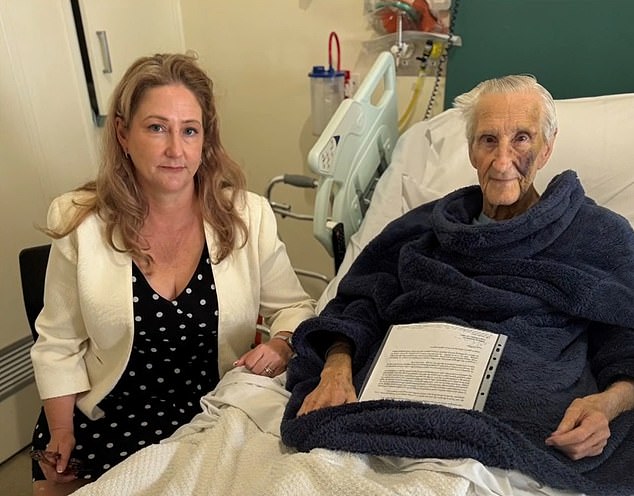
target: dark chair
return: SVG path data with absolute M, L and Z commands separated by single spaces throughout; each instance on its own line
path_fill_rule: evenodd
M 19 254 L 19 263 L 23 297 L 25 310 L 32 334 L 34 340 L 37 339 L 37 332 L 35 326 L 35 321 L 43 307 L 44 282 L 50 249 L 50 244 L 36 246 L 22 249 Z

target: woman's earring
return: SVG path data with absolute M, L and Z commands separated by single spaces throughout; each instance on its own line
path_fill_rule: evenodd
M 127 150 L 125 153 L 125 156 L 127 160 L 131 160 L 131 157 L 129 152 Z

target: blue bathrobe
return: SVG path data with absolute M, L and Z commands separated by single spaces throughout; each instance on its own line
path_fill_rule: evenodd
M 634 494 L 634 411 L 625 413 L 612 420 L 610 441 L 601 455 L 573 461 L 543 441 L 555 430 L 571 400 L 603 390 L 615 380 L 634 377 L 634 233 L 627 220 L 588 199 L 575 173 L 567 170 L 552 181 L 538 203 L 515 219 L 487 224 L 472 224 L 482 209 L 482 195 L 479 186 L 460 189 L 439 200 L 417 208 L 394 221 L 364 249 L 340 285 L 338 293 L 320 315 L 300 325 L 293 337 L 297 355 L 289 364 L 287 387 L 293 392 L 281 426 L 283 442 L 304 452 L 319 447 L 380 455 L 476 459 L 487 465 L 520 471 L 552 487 L 603 495 Z M 295 417 L 306 395 L 316 387 L 323 365 L 323 343 L 332 342 L 332 332 L 342 333 L 354 343 L 353 380 L 358 392 L 389 325 L 427 321 L 452 322 L 508 335 L 508 340 L 482 412 L 417 403 L 385 400 L 342 405 Z

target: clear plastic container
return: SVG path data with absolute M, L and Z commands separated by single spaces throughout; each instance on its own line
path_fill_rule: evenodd
M 312 70 L 308 75 L 310 79 L 311 95 L 311 117 L 313 134 L 317 136 L 321 134 L 332 116 L 344 98 L 344 87 L 345 75 L 344 71 L 337 71 L 332 68 L 327 69 L 323 66 L 314 66 Z

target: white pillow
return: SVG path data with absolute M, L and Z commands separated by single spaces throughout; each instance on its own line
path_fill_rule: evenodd
M 398 140 L 389 166 L 378 183 L 369 208 L 359 230 L 351 237 L 344 260 L 338 273 L 319 300 L 318 311 L 335 293 L 339 279 L 364 246 L 391 221 L 416 206 L 440 197 L 463 186 L 477 183 L 476 173 L 469 162 L 464 122 L 457 109 L 449 109 L 429 120 L 419 122 L 408 129 Z M 577 171 L 587 195 L 603 205 L 623 215 L 634 225 L 634 93 L 562 100 L 556 100 L 559 129 L 552 156 L 547 164 L 537 175 L 535 182 L 538 191 L 543 191 L 552 177 L 569 168 Z
M 600 204 L 623 215 L 634 225 L 634 93 L 556 101 L 559 124 L 559 130 L 552 156 L 545 168 L 538 174 L 535 184 L 542 189 L 551 177 L 566 169 L 572 169 L 577 171 L 588 196 L 592 198 Z

